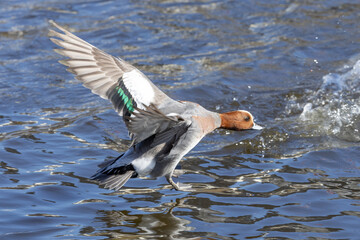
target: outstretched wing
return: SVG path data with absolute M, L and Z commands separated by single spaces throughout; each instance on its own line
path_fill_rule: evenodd
M 102 51 L 71 33 L 54 22 L 49 22 L 64 33 L 60 33 L 50 29 L 49 35 L 55 37 L 50 40 L 64 49 L 55 49 L 56 52 L 69 58 L 69 59 L 59 61 L 68 67 L 68 71 L 76 75 L 76 78 L 82 82 L 84 86 L 90 89 L 94 93 L 102 97 L 111 101 L 116 111 L 122 116 L 131 116 L 136 108 L 145 110 L 147 106 L 153 105 L 159 108 L 170 102 L 175 102 L 153 84 L 146 76 L 133 66 L 120 58 L 116 58 Z

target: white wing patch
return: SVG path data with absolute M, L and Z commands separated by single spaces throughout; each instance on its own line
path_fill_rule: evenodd
M 145 107 L 144 106 L 148 106 L 153 102 L 155 94 L 153 88 L 147 79 L 140 72 L 135 69 L 133 71 L 127 72 L 123 74 L 123 81 L 125 86 L 131 94 L 136 102 L 136 103 L 140 104 L 140 102 L 143 106 L 137 106 L 143 109 Z

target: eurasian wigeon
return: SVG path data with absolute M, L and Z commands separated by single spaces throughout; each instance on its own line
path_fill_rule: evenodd
M 194 102 L 173 100 L 157 87 L 139 70 L 122 59 L 114 57 L 97 48 L 76 36 L 54 22 L 50 21 L 52 25 L 59 29 L 62 33 L 50 30 L 51 41 L 63 48 L 54 50 L 69 59 L 59 61 L 68 67 L 67 69 L 86 87 L 99 96 L 112 102 L 114 108 L 123 119 L 128 129 L 132 142 L 128 150 L 117 158 L 105 164 L 92 178 L 97 180 L 107 188 L 118 190 L 131 178 L 146 176 L 158 177 L 164 176 L 174 189 L 179 190 L 179 186 L 172 179 L 174 169 L 182 158 L 186 154 L 207 134 L 218 128 L 234 130 L 259 129 L 263 128 L 254 123 L 253 117 L 248 111 L 240 110 L 223 113 L 218 113 L 207 110 L 198 104 Z

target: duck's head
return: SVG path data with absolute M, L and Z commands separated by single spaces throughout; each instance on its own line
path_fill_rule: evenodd
M 236 110 L 238 111 L 233 111 L 225 113 L 221 113 L 220 115 L 221 121 L 221 126 L 219 127 L 226 129 L 239 131 L 242 130 L 246 130 L 251 129 L 260 130 L 263 128 L 262 127 L 256 124 L 255 125 L 254 119 L 251 113 L 247 111 L 243 110 Z

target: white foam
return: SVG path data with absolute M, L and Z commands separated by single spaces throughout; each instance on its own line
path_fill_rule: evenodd
M 360 60 L 358 60 L 351 69 L 343 67 L 348 71 L 341 73 L 331 73 L 324 76 L 321 87 L 316 91 L 311 94 L 306 103 L 302 105 L 302 111 L 299 118 L 305 126 L 313 125 L 308 129 L 316 129 L 317 134 L 322 135 L 332 135 L 347 141 L 351 141 L 360 142 L 360 136 L 359 134 L 360 126 Z M 291 106 L 295 106 L 293 102 Z

